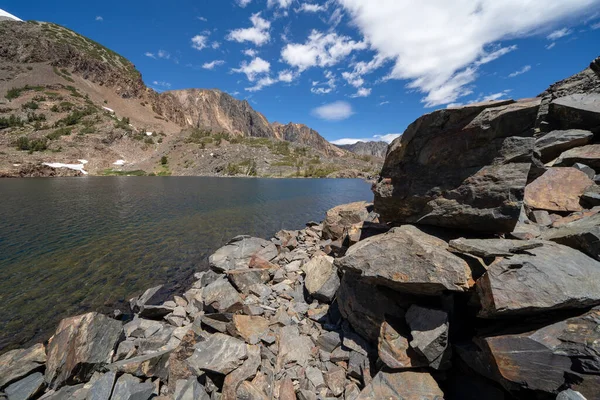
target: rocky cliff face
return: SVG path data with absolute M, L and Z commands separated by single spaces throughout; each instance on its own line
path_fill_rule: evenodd
M 276 122 L 271 125 L 276 135 L 279 139 L 301 144 L 317 149 L 325 154 L 329 156 L 342 156 L 346 153 L 337 148 L 324 139 L 319 133 L 303 124 L 290 123 L 286 125 L 283 125 Z
M 384 142 L 379 142 L 372 141 L 368 142 L 358 142 L 354 144 L 348 145 L 340 145 L 336 146 L 343 149 L 359 155 L 366 156 L 370 156 L 378 158 L 385 158 L 388 147 L 388 143 Z

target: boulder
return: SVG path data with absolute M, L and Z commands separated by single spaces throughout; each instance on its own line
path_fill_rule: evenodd
M 409 293 L 429 295 L 438 295 L 445 291 L 463 292 L 469 289 L 471 277 L 471 272 L 466 262 L 448 251 L 448 244 L 442 240 L 424 233 L 416 227 L 408 225 L 398 228 L 394 228 L 387 233 L 364 240 L 349 249 L 343 258 L 336 260 L 337 266 L 344 271 L 360 274 L 363 279 L 370 283 L 386 286 L 398 291 Z
M 116 372 L 108 372 L 103 374 L 94 382 L 92 384 L 89 391 L 89 400 L 109 400 L 111 396 L 116 379 Z
M 556 396 L 556 400 L 587 400 L 582 394 L 576 391 L 569 389 L 568 389 L 559 393 L 557 397 Z
M 581 203 L 584 207 L 589 209 L 600 205 L 600 185 L 595 185 L 588 187 L 585 191 L 581 197 Z
M 505 258 L 499 258 L 488 266 L 488 271 L 477 282 L 476 287 L 482 306 L 480 316 L 488 318 L 512 315 L 530 315 L 552 310 L 584 308 L 600 304 L 600 263 L 580 252 L 569 247 L 546 241 L 543 246 L 531 249 L 526 252 Z
M 111 371 L 130 374 L 142 378 L 158 377 L 166 381 L 168 377 L 168 363 L 170 355 L 173 350 L 174 349 L 164 350 L 165 351 L 156 352 L 116 362 L 107 366 L 106 368 Z
M 600 310 L 592 310 L 580 316 L 574 317 L 522 333 L 502 334 L 478 338 L 474 340 L 481 351 L 478 355 L 484 362 L 493 366 L 490 378 L 494 379 L 510 390 L 517 390 L 523 388 L 557 394 L 564 386 L 570 386 L 588 398 L 596 398 L 600 381 L 600 359 L 598 355 L 597 344 L 600 340 Z M 463 357 L 472 367 L 477 368 L 471 358 Z
M 551 211 L 566 211 L 571 212 L 580 211 L 584 208 L 580 205 L 580 199 L 586 189 L 595 184 L 585 173 L 573 168 L 551 168 L 525 188 L 525 201 L 528 206 L 535 209 L 541 209 Z
M 113 353 L 123 336 L 123 328 L 122 323 L 98 313 L 93 312 L 79 316 L 63 319 L 60 323 L 54 335 L 50 340 L 47 349 L 47 360 L 45 376 L 46 382 L 50 388 L 55 389 L 67 383 L 74 383 L 85 382 L 90 378 L 94 371 L 106 364 L 110 363 Z
M 0 356 L 0 389 L 7 385 L 9 383 L 15 381 L 28 375 L 32 372 L 43 369 L 46 361 L 46 351 L 43 344 L 37 344 L 25 349 L 12 350 L 5 353 Z
M 398 372 L 390 372 L 380 371 L 369 385 L 363 389 L 357 399 L 358 400 L 389 399 L 416 400 L 442 400 L 445 396 L 436 382 L 429 373 L 408 371 Z
M 40 372 L 36 372 L 7 386 L 4 391 L 8 398 L 8 400 L 28 400 L 34 398 L 43 391 L 45 386 L 44 379 L 44 375 Z
M 226 375 L 240 366 L 247 357 L 247 345 L 241 340 L 219 333 L 215 333 L 204 341 L 197 343 L 194 347 L 195 351 L 188 360 L 189 364 L 194 370 L 198 374 L 205 370 L 214 372 Z
M 206 307 L 209 307 L 221 313 L 227 313 L 241 310 L 243 306 L 243 301 L 240 295 L 235 288 L 231 285 L 227 279 L 220 279 L 213 282 L 204 288 L 203 289 L 203 299 Z
M 558 98 L 552 101 L 549 110 L 549 119 L 553 125 L 561 129 L 583 129 L 594 130 L 594 128 L 600 127 L 600 94 L 594 93 L 584 94 L 578 93 L 567 96 Z
M 149 381 L 143 382 L 139 379 L 129 374 L 125 374 L 118 378 L 111 397 L 111 400 L 143 400 L 151 398 L 155 388 L 153 383 Z
M 236 332 L 248 343 L 253 345 L 260 342 L 260 338 L 269 328 L 269 321 L 263 317 L 257 316 L 235 315 L 233 317 L 233 322 Z
M 572 129 L 574 130 L 558 131 L 552 131 L 536 139 L 534 148 L 540 152 L 542 162 L 546 163 L 553 160 L 565 151 L 577 147 L 587 145 L 593 138 L 593 133 L 589 131 L 580 130 Z
M 345 230 L 354 224 L 369 220 L 373 221 L 376 217 L 371 213 L 373 209 L 373 205 L 364 201 L 347 204 L 337 206 L 327 211 L 325 219 L 323 223 L 323 228 L 322 235 L 323 239 L 330 239 L 334 241 L 342 239 Z
M 263 261 L 272 261 L 278 254 L 277 247 L 272 242 L 262 239 L 243 235 L 235 237 L 209 257 L 209 264 L 216 272 L 226 272 L 230 270 L 249 268 L 251 264 Z
M 596 174 L 595 170 L 584 164 L 579 163 L 575 163 L 572 167 L 577 169 L 585 173 L 590 179 L 594 180 Z
M 585 164 L 595 170 L 600 170 L 600 144 L 592 144 L 590 145 L 574 148 L 563 153 L 560 156 L 554 164 L 554 166 L 566 167 L 570 167 L 577 163 Z
M 314 257 L 304 265 L 303 269 L 306 273 L 305 284 L 306 289 L 311 296 L 321 301 L 329 303 L 334 297 L 340 284 L 340 280 L 337 271 L 333 263 L 333 258 L 325 255 L 319 255 Z
M 196 377 L 190 378 L 177 380 L 176 384 L 176 388 L 174 396 L 174 400 L 210 400 L 210 396 L 206 392 L 204 388 L 198 381 Z
M 308 362 L 311 357 L 311 353 L 314 345 L 310 337 L 300 335 L 297 325 L 291 325 L 280 328 L 277 337 L 278 350 L 277 355 L 277 368 L 280 369 L 286 364 L 294 362 L 301 366 L 307 366 Z
M 171 394 L 176 390 L 176 383 L 180 380 L 185 380 L 195 376 L 194 369 L 188 364 L 187 360 L 195 351 L 194 347 L 197 343 L 197 338 L 193 331 L 188 331 L 183 337 L 178 347 L 170 353 L 168 364 L 168 389 Z
M 444 361 L 449 344 L 449 327 L 448 316 L 445 311 L 422 307 L 417 305 L 412 305 L 408 310 L 406 314 L 406 321 L 410 328 L 412 340 L 409 345 L 419 354 L 424 357 L 433 368 L 439 368 Z
M 513 240 L 507 239 L 470 239 L 461 238 L 449 241 L 450 251 L 462 253 L 484 258 L 509 257 L 515 254 L 524 252 L 531 249 L 543 246 L 542 243 L 534 241 Z
M 381 222 L 398 224 L 407 223 L 416 223 L 487 232 L 511 232 L 517 222 L 522 205 L 524 189 L 527 182 L 535 140 L 532 135 L 541 99 L 533 99 L 519 102 L 508 101 L 469 105 L 465 107 L 440 110 L 423 116 L 410 125 L 403 134 L 390 145 L 379 182 L 374 186 L 375 198 L 375 211 L 380 214 Z
M 270 278 L 269 268 L 247 268 L 245 269 L 240 269 L 232 270 L 228 271 L 227 275 L 229 279 L 233 284 L 237 290 L 243 293 L 248 293 L 250 288 L 251 287 L 256 284 L 260 284 L 268 282 Z
M 393 369 L 406 369 L 424 367 L 428 365 L 427 361 L 413 350 L 409 344 L 409 338 L 405 335 L 400 334 L 397 329 L 387 322 L 382 322 L 378 345 L 378 355 L 385 365 Z
M 597 260 L 600 261 L 600 214 L 596 214 L 565 224 L 550 230 L 543 236 L 544 239 L 577 249 L 583 252 Z
M 252 345 L 253 346 L 248 346 L 248 358 L 241 366 L 225 377 L 221 400 L 237 400 L 237 391 L 240 384 L 250 378 L 255 376 L 261 362 L 260 347 Z

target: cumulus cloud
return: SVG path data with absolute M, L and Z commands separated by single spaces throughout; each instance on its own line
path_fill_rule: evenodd
M 566 28 L 561 28 L 563 29 L 556 30 L 550 33 L 547 37 L 548 40 L 555 41 L 559 39 L 570 35 L 572 32 L 570 29 Z
M 292 4 L 293 0 L 268 0 L 267 2 L 267 6 L 270 7 L 277 6 L 280 8 L 287 8 Z
M 256 77 L 260 75 L 268 73 L 270 70 L 270 62 L 266 61 L 259 57 L 256 57 L 249 63 L 245 61 L 241 62 L 240 68 L 232 69 L 232 71 L 238 73 L 242 73 L 246 75 L 248 80 L 251 82 L 255 81 Z
M 240 7 L 244 8 L 253 0 L 236 0 L 236 2 Z
M 251 57 L 255 57 L 258 53 L 255 49 L 246 49 L 241 52 L 247 56 Z
M 101 22 L 104 20 L 102 16 L 96 16 L 95 20 Z
M 196 49 L 197 50 L 201 50 L 207 47 L 207 45 L 208 37 L 203 35 L 195 35 L 191 40 L 192 44 L 192 48 Z
M 388 78 L 410 81 L 409 87 L 424 93 L 423 103 L 429 107 L 450 103 L 473 92 L 472 84 L 476 80 L 480 66 L 494 60 L 489 57 L 500 49 L 508 49 L 499 45 L 500 41 L 513 39 L 536 33 L 569 17 L 575 17 L 589 11 L 598 0 L 526 0 L 480 0 L 476 2 L 469 0 L 431 0 L 427 2 L 415 2 L 408 0 L 337 0 L 346 10 L 370 46 L 382 57 L 395 63 Z
M 330 121 L 339 121 L 344 120 L 348 118 L 354 114 L 352 107 L 348 102 L 341 101 L 337 101 L 337 102 L 326 104 L 312 110 L 312 114 L 318 118 Z
M 356 41 L 347 36 L 342 36 L 333 32 L 326 34 L 313 29 L 305 43 L 301 44 L 297 43 L 290 43 L 285 46 L 281 53 L 282 59 L 291 66 L 297 68 L 302 71 L 314 66 L 325 67 L 333 66 L 341 61 L 354 51 L 367 49 L 367 44 L 362 41 Z
M 168 82 L 160 81 L 153 81 L 153 85 L 164 89 L 170 89 L 172 85 Z
M 269 30 L 271 25 L 270 22 L 262 18 L 259 12 L 251 16 L 252 27 L 248 28 L 242 28 L 230 31 L 226 39 L 230 41 L 243 42 L 251 42 L 258 46 L 261 46 L 270 41 L 270 34 Z
M 220 46 L 221 45 L 220 42 L 215 41 L 211 43 L 211 48 L 214 49 L 218 49 Z
M 530 66 L 532 65 L 525 65 L 524 67 L 508 75 L 509 78 L 513 78 L 517 76 L 521 75 L 530 71 L 532 67 Z
M 330 71 L 325 71 L 323 76 L 326 78 L 326 82 L 314 81 L 312 83 L 311 92 L 319 95 L 328 94 L 332 92 L 336 87 L 336 79 L 334 74 Z
M 366 97 L 370 96 L 372 89 L 368 88 L 359 88 L 356 93 L 350 96 L 350 97 L 354 98 L 361 97 Z
M 294 79 L 295 77 L 293 72 L 289 70 L 283 70 L 285 71 L 280 71 L 278 76 L 278 80 L 281 82 L 291 83 Z
M 203 69 L 212 70 L 216 67 L 225 64 L 225 61 L 223 60 L 213 60 L 215 61 L 208 62 L 203 64 L 202 67 Z
M 315 13 L 328 10 L 327 9 L 327 5 L 314 4 L 308 3 L 304 3 L 299 7 L 294 10 L 298 13 L 304 12 L 309 13 Z
M 375 135 L 370 138 L 344 138 L 332 141 L 331 144 L 341 145 L 345 145 L 354 144 L 358 142 L 382 141 L 385 142 L 390 143 L 397 138 L 402 135 L 398 133 L 389 133 L 391 134 L 379 135 Z

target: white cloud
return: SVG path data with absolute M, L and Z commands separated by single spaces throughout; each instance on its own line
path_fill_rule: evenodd
M 254 92 L 262 90 L 265 87 L 270 86 L 278 82 L 279 81 L 268 76 L 261 78 L 254 86 L 244 89 L 247 91 Z
M 344 120 L 348 118 L 354 114 L 352 107 L 349 103 L 342 101 L 338 101 L 333 103 L 327 104 L 320 107 L 316 108 L 311 113 L 318 118 L 330 121 L 339 121 Z
M 244 8 L 253 0 L 236 0 L 236 2 L 240 7 Z
M 240 68 L 232 69 L 233 72 L 240 73 L 244 73 L 247 77 L 250 82 L 254 81 L 258 75 L 265 74 L 270 71 L 270 62 L 266 61 L 259 57 L 256 57 L 249 63 L 245 61 L 241 62 Z
M 368 88 L 359 88 L 356 93 L 350 96 L 350 97 L 354 98 L 361 97 L 366 97 L 370 96 L 372 89 Z
M 230 31 L 226 39 L 230 41 L 245 42 L 251 42 L 258 46 L 260 46 L 270 41 L 270 22 L 260 17 L 260 13 L 256 13 L 251 16 L 252 27 L 248 28 L 242 28 Z
M 192 44 L 192 48 L 196 49 L 197 50 L 201 50 L 207 47 L 207 45 L 208 37 L 203 35 L 195 35 L 191 40 Z
M 430 0 L 426 2 L 416 2 L 407 0 L 337 0 L 346 10 L 370 46 L 383 58 L 392 60 L 395 64 L 388 77 L 410 81 L 409 86 L 425 94 L 422 100 L 428 107 L 451 103 L 473 91 L 472 86 L 478 75 L 478 69 L 493 56 L 500 57 L 499 49 L 511 49 L 498 44 L 502 41 L 519 38 L 537 33 L 566 19 L 588 13 L 592 5 L 597 4 L 599 0 L 502 0 L 480 0 L 475 2 L 471 0 Z
M 362 142 L 381 141 L 389 143 L 402 135 L 398 133 L 389 133 L 391 134 L 379 135 L 375 135 L 370 138 L 344 138 L 332 141 L 331 143 L 337 145 L 345 145 L 354 144 L 358 142 Z
M 215 61 L 204 63 L 202 66 L 203 69 L 212 70 L 216 67 L 225 64 L 225 61 L 223 60 L 213 60 Z
M 572 34 L 572 30 L 571 30 L 567 28 L 563 28 L 563 29 L 552 31 L 547 37 L 548 40 L 554 41 Z
M 101 22 L 104 20 L 102 16 L 96 16 L 95 20 Z
M 152 58 L 156 58 L 155 54 L 154 54 L 150 52 L 146 52 L 144 55 L 147 57 Z
M 295 77 L 293 72 L 289 70 L 283 70 L 285 71 L 280 71 L 278 76 L 278 80 L 282 82 L 290 83 L 294 80 L 294 76 Z
M 523 74 L 530 71 L 532 67 L 530 66 L 532 65 L 525 65 L 524 67 L 508 75 L 509 78 L 513 78 L 515 77 Z
M 208 21 L 207 18 L 200 16 L 199 16 L 195 18 L 203 22 L 207 22 Z
M 220 46 L 221 45 L 220 42 L 214 41 L 213 43 L 212 41 L 211 48 L 214 49 L 218 49 Z
M 168 89 L 170 89 L 172 85 L 170 83 L 162 81 L 153 81 L 153 85 L 163 88 Z
M 328 22 L 331 27 L 331 29 L 335 29 L 341 22 L 344 16 L 343 11 L 341 8 L 336 8 L 332 13 L 330 17 Z
M 308 3 L 304 3 L 299 7 L 294 10 L 298 13 L 302 12 L 311 13 L 315 13 L 328 10 L 327 9 L 327 5 L 313 4 Z
M 556 45 L 556 43 L 554 42 L 548 45 L 544 47 L 548 50 L 549 50 L 555 47 Z
M 247 56 L 251 57 L 255 57 L 258 53 L 255 49 L 246 49 L 241 52 Z
M 385 105 L 390 104 L 390 101 L 383 101 L 381 102 L 377 105 L 381 106 Z
M 272 7 L 276 5 L 280 8 L 287 8 L 292 4 L 293 0 L 268 0 L 267 2 L 267 6 L 270 7 Z
M 157 53 L 147 52 L 146 51 L 145 56 L 156 59 L 160 58 L 163 59 L 170 59 L 171 57 L 170 53 L 164 50 L 158 50 L 158 52 Z
M 336 79 L 334 74 L 330 71 L 324 71 L 324 75 L 327 80 L 325 82 L 313 81 L 312 84 L 311 92 L 318 95 L 327 94 L 331 93 L 336 87 Z
M 600 22 L 596 22 L 598 23 L 595 23 L 591 25 L 591 29 L 594 30 L 600 29 Z
M 358 42 L 347 36 L 341 36 L 336 33 L 330 33 L 326 34 L 313 30 L 304 44 L 292 43 L 286 45 L 281 53 L 282 59 L 291 66 L 297 68 L 302 71 L 315 66 L 325 67 L 332 66 L 340 62 L 355 50 L 363 50 L 367 48 L 367 44 L 363 41 Z

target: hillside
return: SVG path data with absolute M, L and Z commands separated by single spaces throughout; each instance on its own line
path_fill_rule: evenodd
M 362 156 L 370 156 L 383 159 L 385 158 L 388 146 L 388 143 L 379 141 L 377 143 L 376 141 L 362 142 L 356 142 L 358 143 L 347 145 L 336 145 L 340 148 Z
M 131 62 L 113 51 L 62 26 L 46 22 L 3 20 L 0 24 L 0 176 L 46 176 L 82 174 L 101 175 L 119 174 L 206 175 L 299 176 L 338 176 L 337 171 L 344 171 L 344 176 L 376 176 L 382 163 L 366 161 L 329 143 L 317 132 L 301 124 L 272 124 L 250 105 L 216 89 L 191 89 L 171 91 L 159 94 L 145 85 L 139 72 Z M 72 169 L 57 168 L 61 164 L 68 164 Z

